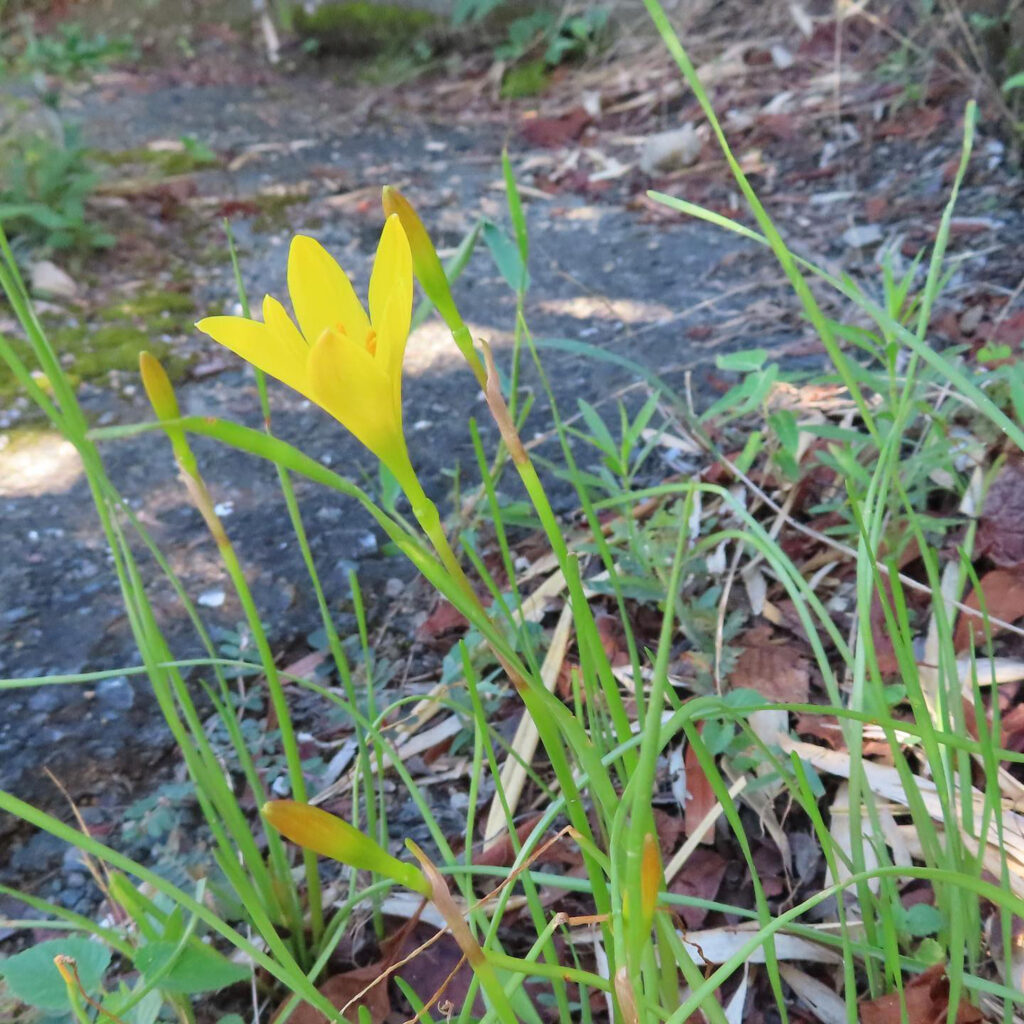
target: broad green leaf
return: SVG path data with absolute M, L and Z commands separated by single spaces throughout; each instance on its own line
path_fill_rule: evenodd
M 751 349 L 717 356 L 715 361 L 718 369 L 725 371 L 748 372 L 754 372 L 759 370 L 764 366 L 769 354 L 765 348 Z
M 769 423 L 776 434 L 783 449 L 790 455 L 795 455 L 799 441 L 799 429 L 795 416 L 791 410 L 785 409 L 780 409 L 769 416 Z
M 84 991 L 91 996 L 97 992 L 111 958 L 110 950 L 99 943 L 83 937 L 72 936 L 67 938 L 46 941 L 0 962 L 0 976 L 4 976 L 9 992 L 23 1002 L 46 1011 L 68 1011 L 70 1007 L 64 980 L 54 964 L 54 958 L 60 954 L 76 960 L 78 976 Z
M 912 936 L 920 938 L 932 935 L 938 932 L 942 926 L 943 921 L 941 913 L 932 905 L 925 903 L 917 903 L 904 911 L 901 922 L 903 930 Z
M 149 943 L 139 950 L 134 964 L 146 977 L 160 973 L 158 984 L 162 990 L 185 994 L 192 994 L 219 990 L 249 977 L 251 972 L 247 967 L 233 963 L 213 948 L 198 941 L 190 941 L 175 959 L 166 973 L 162 973 L 174 955 L 178 945 L 170 942 L 159 941 Z
M 500 273 L 509 286 L 515 291 L 526 290 L 529 284 L 529 277 L 521 260 L 518 248 L 508 236 L 493 222 L 488 221 L 483 224 L 483 234 L 484 240 Z

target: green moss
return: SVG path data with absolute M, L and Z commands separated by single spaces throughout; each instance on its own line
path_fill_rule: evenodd
M 351 2 L 325 3 L 309 14 L 300 6 L 293 7 L 293 24 L 299 35 L 315 44 L 319 52 L 354 57 L 364 57 L 397 52 L 410 48 L 439 26 L 439 18 L 430 12 L 394 4 L 355 0 Z
M 96 161 L 116 168 L 137 168 L 144 173 L 151 173 L 156 177 L 161 178 L 191 173 L 219 165 L 219 159 L 203 145 L 192 140 L 185 140 L 182 149 L 154 149 L 144 146 L 115 151 L 93 151 L 92 155 Z
M 540 59 L 509 68 L 503 79 L 501 89 L 501 97 L 507 99 L 513 99 L 538 95 L 546 89 L 550 81 L 550 72 L 544 60 Z
M 112 324 L 102 327 L 93 328 L 83 327 L 58 329 L 51 334 L 51 341 L 62 357 L 67 372 L 78 381 L 100 379 L 113 370 L 137 373 L 139 354 L 145 349 L 159 357 L 173 379 L 170 355 L 171 346 L 145 330 L 125 324 Z M 187 367 L 187 362 L 178 357 L 175 361 L 178 377 Z
M 251 202 L 258 210 L 251 224 L 252 230 L 257 233 L 264 234 L 283 230 L 292 226 L 288 211 L 294 205 L 307 202 L 309 197 L 304 194 L 285 194 L 263 194 L 253 197 Z
M 173 381 L 183 379 L 191 360 L 176 353 L 172 342 L 164 339 L 191 333 L 199 312 L 191 296 L 179 291 L 154 290 L 116 299 L 108 305 L 95 310 L 81 324 L 73 325 L 54 323 L 47 326 L 47 335 L 65 371 L 75 384 L 85 381 L 102 383 L 112 371 L 137 374 L 139 353 L 145 349 L 160 358 Z M 12 396 L 18 391 L 15 379 L 5 366 L 0 366 L 0 400 Z M 15 337 L 13 346 L 28 366 L 33 364 L 29 344 Z

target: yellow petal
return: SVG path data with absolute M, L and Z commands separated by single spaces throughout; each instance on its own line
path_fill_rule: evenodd
M 338 264 L 316 240 L 308 236 L 296 235 L 291 244 L 287 272 L 288 286 L 291 299 L 299 325 L 307 341 L 312 345 L 326 329 L 336 330 L 340 326 L 351 338 L 363 344 L 370 330 L 370 322 L 346 275 Z
M 377 336 L 377 356 L 388 374 L 399 374 L 411 323 L 413 292 L 412 259 L 409 244 L 397 213 L 388 217 L 379 243 L 369 286 L 369 305 L 371 322 Z
M 363 346 L 333 331 L 325 331 L 310 350 L 308 365 L 309 377 L 314 400 L 335 417 L 367 447 L 391 468 L 392 460 L 400 465 L 403 458 L 408 462 L 402 430 L 400 414 L 393 402 L 391 383 L 374 358 Z
M 308 379 L 306 375 L 306 360 L 308 349 L 303 345 L 301 351 L 296 350 L 293 339 L 280 335 L 265 324 L 240 317 L 226 316 L 216 316 L 203 319 L 196 324 L 197 328 L 264 372 L 290 386 L 308 397 Z
M 282 343 L 295 358 L 304 365 L 308 357 L 308 344 L 285 309 L 281 302 L 269 294 L 264 297 L 262 307 L 263 321 L 280 339 Z

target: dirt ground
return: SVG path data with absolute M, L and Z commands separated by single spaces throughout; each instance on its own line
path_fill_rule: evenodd
M 625 392 L 635 401 L 648 384 L 623 358 L 655 372 L 682 395 L 688 383 L 703 402 L 727 386 L 713 359 L 728 349 L 766 346 L 795 365 L 820 365 L 821 349 L 800 321 L 777 268 L 765 252 L 727 233 L 656 207 L 644 194 L 652 186 L 749 222 L 693 100 L 654 39 L 616 57 L 565 73 L 539 100 L 500 101 L 484 60 L 400 85 L 362 84 L 330 62 L 268 67 L 249 37 L 215 21 L 197 26 L 192 57 L 106 72 L 66 103 L 90 145 L 112 154 L 195 139 L 215 153 L 214 166 L 139 182 L 114 165 L 98 211 L 120 234 L 114 250 L 68 267 L 80 288 L 76 299 L 50 306 L 53 323 L 88 324 L 112 303 L 159 285 L 193 303 L 160 337 L 185 367 L 179 395 L 185 411 L 260 425 L 253 373 L 186 325 L 203 314 L 236 311 L 236 294 L 220 220 L 230 218 L 249 296 L 284 295 L 286 246 L 295 231 L 319 237 L 363 290 L 381 223 L 379 187 L 395 183 L 415 202 L 440 247 L 452 251 L 480 217 L 506 222 L 500 153 L 508 145 L 531 229 L 531 284 L 526 312 L 563 412 Z M 783 18 L 769 37 L 707 43 L 705 74 L 733 145 L 773 216 L 797 250 L 864 280 L 876 280 L 883 250 L 905 260 L 929 242 L 947 199 L 968 92 L 939 62 L 917 96 L 876 70 L 887 42 L 856 23 L 837 42 L 835 24 L 823 15 L 808 35 Z M 8 402 L 0 460 L 0 677 L 23 678 L 129 667 L 138 660 L 86 485 L 60 447 L 17 402 Z M 174 768 L 170 740 L 141 675 L 94 684 L 0 691 L 0 788 L 64 814 L 63 799 L 41 768 L 51 768 L 87 810 L 99 837 L 114 835 L 125 808 Z M 197 442 L 201 465 L 239 551 L 270 634 L 284 661 L 306 655 L 319 620 L 271 467 L 223 447 Z M 1013 293 L 1022 272 L 1022 183 L 984 110 L 975 156 L 953 227 L 953 254 L 961 258 L 936 323 L 936 336 L 968 343 L 992 296 Z M 153 434 L 103 445 L 110 475 L 216 628 L 232 631 L 242 618 L 213 548 L 175 478 L 169 447 Z M 468 417 L 478 418 L 485 441 L 494 439 L 483 405 L 445 332 L 430 320 L 409 340 L 405 414 L 411 452 L 433 497 L 447 502 L 454 465 L 474 479 Z M 417 582 L 361 513 L 315 486 L 297 483 L 302 510 L 330 605 L 351 630 L 348 572 L 357 569 L 377 624 L 388 621 L 400 657 L 408 653 L 427 609 L 407 599 L 397 620 L 388 611 Z M 272 388 L 274 432 L 357 481 L 375 471 L 370 457 L 326 415 L 280 385 Z M 508 365 L 515 307 L 510 291 L 481 245 L 455 289 L 467 321 Z M 0 825 L 0 881 L 48 870 L 39 892 L 66 894 L 76 869 L 46 837 L 29 840 L 8 818 Z M 134 422 L 150 416 L 133 373 L 119 371 L 82 385 L 83 402 L 99 426 Z M 703 145 L 694 164 L 671 171 L 642 169 L 644 146 L 651 135 L 693 121 Z M 177 655 L 200 653 L 170 590 L 154 573 L 153 598 Z M 528 371 L 537 398 L 525 435 L 548 429 L 547 397 Z M 559 340 L 593 345 L 611 359 L 585 358 Z M 27 461 L 48 468 L 31 479 L 16 470 Z M 13 330 L 0 306 L 0 330 Z

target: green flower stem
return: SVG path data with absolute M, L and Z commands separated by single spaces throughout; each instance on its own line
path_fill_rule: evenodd
M 213 536 L 250 628 L 265 672 L 268 692 L 277 718 L 293 797 L 299 801 L 306 801 L 308 795 L 302 771 L 301 756 L 282 682 L 277 672 L 273 654 L 242 567 L 234 548 L 223 527 L 205 483 L 197 471 L 189 474 L 179 460 L 185 486 Z M 313 870 L 308 878 L 311 913 L 322 931 L 322 909 L 319 905 L 319 887 L 314 858 L 306 858 L 306 869 L 313 863 Z M 301 926 L 295 936 L 301 959 L 305 954 L 305 941 Z M 294 890 L 288 894 L 294 897 Z
M 402 481 L 403 488 L 411 503 L 414 516 L 438 555 L 445 569 L 465 593 L 467 599 L 476 605 L 480 605 L 479 599 L 450 544 L 442 525 L 439 512 L 434 502 L 429 499 L 423 490 L 415 474 Z
M 310 576 L 327 633 L 332 653 L 342 679 L 348 681 L 348 667 L 329 616 L 296 500 L 288 473 L 282 466 L 276 466 L 279 481 L 296 537 Z M 318 945 L 324 929 L 322 888 L 317 857 L 309 851 L 303 850 L 303 863 L 307 884 L 307 895 L 313 944 Z M 237 250 L 228 217 L 223 222 L 228 241 L 236 287 L 245 317 L 251 316 L 247 292 L 244 286 Z M 257 388 L 266 433 L 271 434 L 271 416 L 265 373 L 256 368 Z M 283 859 L 278 842 L 271 845 L 272 856 L 279 861 Z M 288 878 L 286 870 L 281 880 Z M 361 743 L 361 754 L 366 754 Z M 288 716 L 289 729 L 291 720 Z
M 83 997 L 75 960 L 66 956 L 58 956 L 54 958 L 54 963 L 64 982 L 73 1018 L 79 1024 L 89 1024 L 89 1017 L 83 1004 Z
M 453 339 L 466 360 L 482 390 L 486 388 L 486 372 L 478 354 L 475 349 L 471 334 L 467 326 L 460 321 L 457 327 L 451 328 Z
M 558 725 L 559 720 L 565 721 L 564 708 L 545 688 L 532 685 L 528 675 L 515 667 L 499 648 L 491 644 L 491 649 L 516 689 L 535 724 L 560 786 L 566 797 L 566 807 L 572 824 L 584 839 L 592 841 L 592 832 Z M 469 603 L 469 608 L 486 618 L 487 613 L 460 564 L 445 535 L 436 506 L 427 497 L 414 473 L 409 473 L 402 481 L 403 488 L 412 505 L 414 514 L 436 551 L 445 569 L 457 584 Z M 588 873 L 594 881 L 595 898 L 600 912 L 607 912 L 608 896 L 600 866 L 595 863 L 584 847 L 584 856 L 588 863 Z M 581 736 L 582 743 L 576 744 L 577 752 L 583 754 L 587 738 Z M 553 514 L 541 489 L 544 503 L 554 523 Z M 538 488 L 540 484 L 534 471 Z

